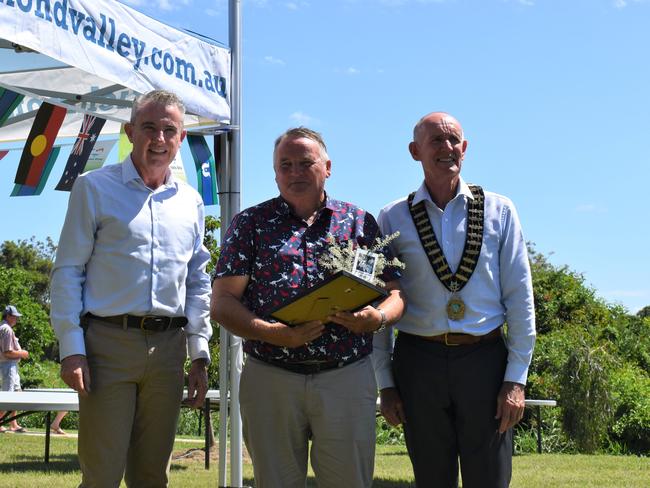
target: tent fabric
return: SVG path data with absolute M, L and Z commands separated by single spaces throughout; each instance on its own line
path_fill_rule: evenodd
M 214 45 L 166 25 L 114 0 L 1 0 L 0 5 L 0 38 L 41 53 L 65 64 L 140 93 L 163 88 L 182 95 L 189 112 L 225 124 L 230 122 L 230 49 Z
M 130 120 L 131 104 L 137 93 L 132 90 L 77 68 L 65 66 L 0 73 L 0 87 L 26 95 L 12 115 L 0 129 L 0 142 L 24 141 L 31 129 L 34 117 L 40 105 L 43 101 L 68 108 L 68 113 L 59 132 L 59 137 L 76 137 L 83 118 L 84 114 L 95 115 L 108 120 L 102 131 L 102 135 L 115 135 L 120 133 L 120 125 Z M 218 128 L 223 128 L 218 122 L 200 116 L 187 113 L 184 120 L 185 128 L 193 132 L 212 133 Z M 65 87 L 60 91 L 54 91 L 51 87 Z

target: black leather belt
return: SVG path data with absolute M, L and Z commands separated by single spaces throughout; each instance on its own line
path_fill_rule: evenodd
M 92 319 L 125 328 L 136 328 L 149 331 L 164 331 L 184 327 L 188 322 L 187 318 L 183 317 L 170 317 L 149 315 L 143 316 L 136 316 L 125 314 L 121 315 L 100 317 L 90 313 L 84 315 L 84 319 Z
M 343 367 L 362 359 L 362 357 L 356 357 L 346 361 L 342 360 L 336 361 L 338 360 L 311 362 L 287 362 L 275 360 L 256 358 L 257 359 L 268 364 L 299 374 L 308 375 L 317 374 L 326 371 Z

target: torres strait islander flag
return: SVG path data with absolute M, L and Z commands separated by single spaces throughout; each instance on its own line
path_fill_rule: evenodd
M 215 161 L 203 136 L 187 134 L 187 139 L 194 160 L 197 173 L 197 189 L 202 198 L 205 206 L 218 204 L 216 184 L 217 182 L 217 174 Z
M 40 195 L 45 185 L 60 151 L 61 147 L 56 145 L 52 149 L 47 160 L 42 174 L 36 186 L 25 185 L 19 184 L 15 184 L 12 192 L 10 196 L 33 196 Z
M 69 157 L 65 169 L 61 178 L 55 189 L 61 191 L 70 191 L 74 182 L 84 168 L 101 130 L 107 120 L 98 117 L 86 114 L 84 117 L 80 130 Z
M 8 118 L 13 112 L 23 99 L 24 95 L 19 94 L 5 88 L 0 87 L 0 127 L 5 123 Z
M 62 124 L 66 114 L 66 109 L 43 101 L 38 111 L 33 125 L 25 145 L 19 164 L 14 183 L 34 187 L 38 187 L 41 177 L 43 173 L 58 132 Z

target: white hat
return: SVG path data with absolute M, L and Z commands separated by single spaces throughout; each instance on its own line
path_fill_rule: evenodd
M 17 308 L 13 305 L 7 305 L 4 311 L 5 315 L 9 315 L 17 317 L 21 317 L 23 315 L 22 314 L 18 312 Z

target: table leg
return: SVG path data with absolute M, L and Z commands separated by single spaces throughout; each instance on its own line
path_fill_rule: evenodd
M 536 407 L 537 425 L 537 448 L 539 454 L 543 453 L 542 452 L 542 439 L 541 418 L 541 408 L 538 404 Z
M 204 406 L 204 416 L 205 424 L 204 428 L 205 438 L 205 469 L 209 471 L 210 457 L 210 450 L 211 446 L 210 444 L 211 438 L 210 434 L 212 429 L 211 425 L 210 406 L 210 398 L 205 397 Z
M 49 463 L 50 438 L 51 413 L 52 412 L 48 411 L 46 412 L 45 433 L 45 463 Z

